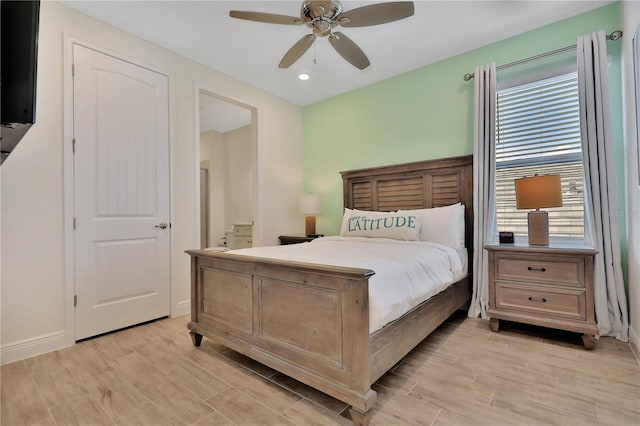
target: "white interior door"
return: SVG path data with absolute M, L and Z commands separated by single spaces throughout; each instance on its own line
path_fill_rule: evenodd
M 168 140 L 168 80 L 167 76 L 79 45 L 73 45 L 74 70 L 73 91 L 74 130 L 75 240 L 76 340 L 168 315 L 170 311 L 169 145 Z

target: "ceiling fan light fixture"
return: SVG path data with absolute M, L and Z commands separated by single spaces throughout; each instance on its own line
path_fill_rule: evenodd
M 323 17 L 329 19 L 333 19 L 343 12 L 342 6 L 340 1 L 335 0 L 331 1 L 304 0 L 300 10 L 300 14 L 303 20 L 307 22 L 311 22 L 316 19 Z
M 360 70 L 367 68 L 370 64 L 366 55 L 355 42 L 341 32 L 332 32 L 337 26 L 352 27 L 363 27 L 382 24 L 395 21 L 409 17 L 414 14 L 414 1 L 395 1 L 368 5 L 347 11 L 343 13 L 342 4 L 337 0 L 304 0 L 300 12 L 300 18 L 283 15 L 249 11 L 230 11 L 230 17 L 234 18 L 275 24 L 290 25 L 299 25 L 303 23 L 312 30 L 311 34 L 304 36 L 287 51 L 278 65 L 279 68 L 287 68 L 297 61 L 310 47 L 317 37 L 328 37 L 330 43 L 339 54 L 348 62 Z
M 313 22 L 313 33 L 317 36 L 328 36 L 330 33 L 332 27 L 332 23 L 329 19 L 319 18 Z
M 306 81 L 310 79 L 310 78 L 309 74 L 303 73 L 302 73 L 298 75 L 298 79 L 302 81 Z

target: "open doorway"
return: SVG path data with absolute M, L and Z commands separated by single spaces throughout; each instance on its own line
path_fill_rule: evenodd
M 254 202 L 255 138 L 255 110 L 249 107 L 200 89 L 199 94 L 200 176 L 200 239 L 202 248 L 230 249 L 251 247 L 253 243 Z

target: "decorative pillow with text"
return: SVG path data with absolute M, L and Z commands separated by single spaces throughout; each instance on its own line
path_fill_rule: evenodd
M 421 223 L 417 219 L 415 215 L 392 212 L 380 212 L 364 211 L 345 209 L 341 232 L 341 236 L 354 237 L 370 237 L 385 238 L 409 241 L 419 241 Z

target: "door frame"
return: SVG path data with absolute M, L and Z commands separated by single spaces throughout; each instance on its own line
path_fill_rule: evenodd
M 252 200 L 253 228 L 252 232 L 253 246 L 258 246 L 262 245 L 263 238 L 262 221 L 262 201 L 259 188 L 261 180 L 259 162 L 260 155 L 259 148 L 258 115 L 259 108 L 235 97 L 225 94 L 194 81 L 194 123 L 194 187 L 197 195 L 200 193 L 200 185 L 199 172 L 201 159 L 200 158 L 200 104 L 199 97 L 201 92 L 221 100 L 240 107 L 248 109 L 251 113 L 252 163 L 252 181 L 253 189 Z M 195 226 L 194 230 L 196 242 L 199 248 L 201 243 L 200 238 L 200 197 L 195 197 L 196 202 L 195 209 Z
M 174 214 L 173 196 L 174 190 L 173 162 L 174 156 L 175 127 L 172 123 L 174 112 L 173 102 L 174 96 L 174 80 L 172 74 L 143 62 L 69 34 L 63 32 L 63 167 L 64 221 L 63 225 L 64 243 L 64 303 L 65 323 L 64 346 L 73 346 L 76 341 L 74 296 L 75 292 L 75 249 L 74 226 L 75 204 L 73 137 L 73 62 L 73 45 L 78 45 L 166 76 L 168 80 L 168 107 L 169 179 L 169 221 L 173 222 Z M 169 280 L 171 316 L 175 315 L 175 302 L 171 263 L 173 259 L 174 235 L 170 228 L 169 244 L 170 268 Z

